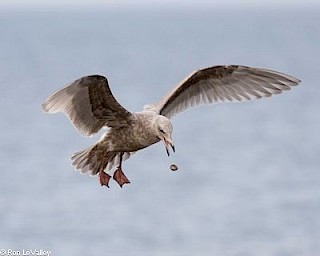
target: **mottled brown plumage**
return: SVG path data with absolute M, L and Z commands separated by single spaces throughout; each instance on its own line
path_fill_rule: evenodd
M 132 113 L 123 108 L 112 95 L 107 79 L 99 75 L 88 76 L 78 79 L 52 95 L 42 105 L 43 111 L 50 113 L 63 112 L 70 120 L 80 133 L 87 136 L 97 133 L 103 126 L 109 129 L 94 146 L 74 154 L 72 158 L 73 164 L 82 173 L 88 173 L 92 175 L 99 174 L 99 180 L 101 185 L 109 186 L 109 181 L 111 177 L 108 173 L 113 166 L 117 166 L 112 178 L 121 186 L 130 182 L 122 171 L 122 162 L 127 159 L 135 152 L 162 140 L 169 156 L 169 145 L 174 150 L 173 142 L 171 138 L 172 126 L 169 119 L 180 112 L 197 105 L 224 102 L 242 101 L 267 97 L 283 92 L 298 84 L 300 80 L 285 74 L 270 70 L 236 65 L 229 66 L 217 66 L 206 68 L 193 72 L 157 104 L 145 106 L 142 112 Z

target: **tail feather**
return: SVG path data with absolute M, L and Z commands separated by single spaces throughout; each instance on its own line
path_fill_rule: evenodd
M 71 159 L 72 161 L 72 165 L 83 174 L 88 173 L 91 175 L 95 175 L 99 172 L 101 168 L 108 171 L 112 169 L 112 166 L 119 165 L 120 161 L 120 156 L 121 152 L 107 151 L 106 147 L 98 143 L 93 146 L 85 150 L 78 152 L 73 155 Z M 122 158 L 122 162 L 129 158 L 132 152 L 125 152 Z

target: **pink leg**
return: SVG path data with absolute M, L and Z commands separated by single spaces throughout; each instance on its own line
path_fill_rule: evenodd
M 99 181 L 101 186 L 107 186 L 109 189 L 109 181 L 111 177 L 110 175 L 104 172 L 104 170 L 106 166 L 106 157 L 104 157 L 100 166 L 99 171 Z
M 113 179 L 120 185 L 121 189 L 123 185 L 126 184 L 130 183 L 130 182 L 126 176 L 124 174 L 122 170 L 122 159 L 123 153 L 121 153 L 120 156 L 120 163 L 115 172 L 114 171 Z

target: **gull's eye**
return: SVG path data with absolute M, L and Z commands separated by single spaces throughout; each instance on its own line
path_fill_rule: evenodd
M 164 134 L 165 134 L 164 130 L 160 128 L 159 127 L 159 131 Z

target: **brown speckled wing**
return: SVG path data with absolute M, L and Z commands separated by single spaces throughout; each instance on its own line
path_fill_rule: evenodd
M 155 106 L 154 109 L 160 114 L 170 118 L 176 114 L 194 106 L 222 102 L 231 102 L 242 101 L 267 97 L 283 92 L 298 84 L 300 80 L 288 75 L 274 71 L 265 69 L 234 65 L 228 65 L 226 66 L 215 66 L 199 70 L 193 72 Z
M 51 113 L 62 112 L 66 115 L 81 134 L 88 136 L 97 132 L 104 126 L 113 127 L 119 127 L 128 125 L 131 122 L 132 114 L 129 112 L 118 103 L 112 94 L 106 78 L 98 75 L 91 76 L 88 76 L 78 79 L 52 95 L 42 104 L 42 107 L 45 112 Z

